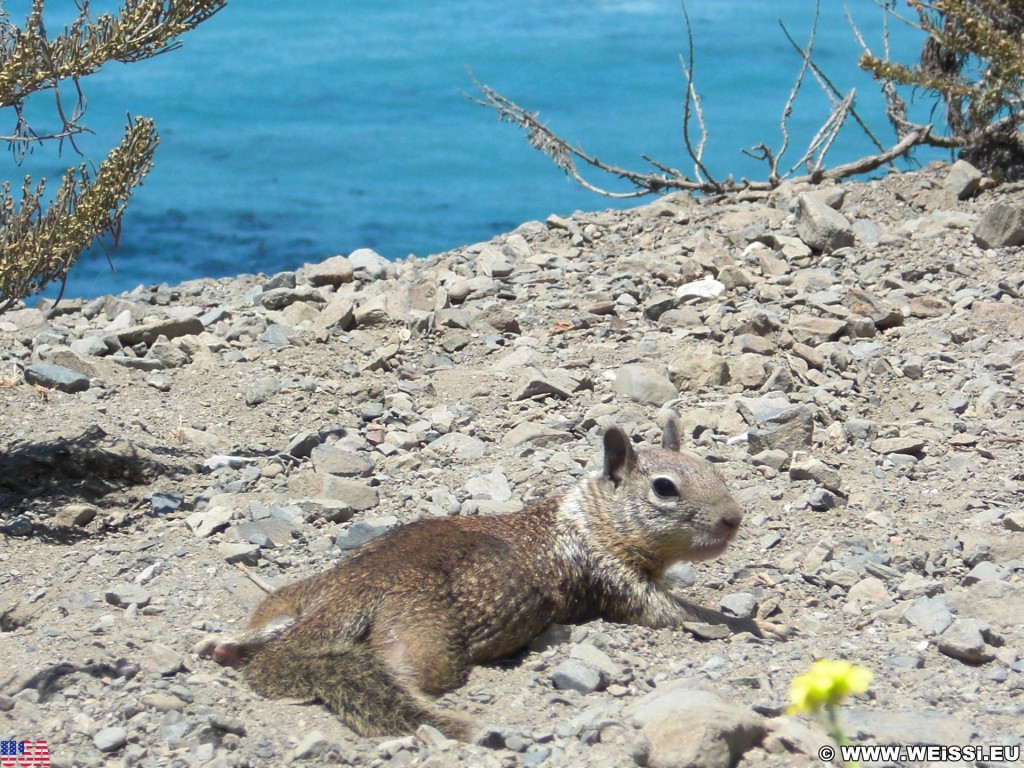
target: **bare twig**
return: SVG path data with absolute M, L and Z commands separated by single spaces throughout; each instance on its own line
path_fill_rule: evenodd
M 800 47 L 784 25 L 780 25 L 788 41 L 805 59 L 822 89 L 834 104 L 838 105 L 842 99 L 846 98 L 838 88 L 810 58 L 809 52 Z M 850 115 L 879 151 L 884 151 L 885 147 L 883 143 L 877 139 L 866 123 L 860 116 L 856 109 L 851 106 Z
M 905 136 L 895 145 L 876 155 L 870 155 L 849 163 L 839 165 L 823 171 L 816 176 L 811 176 L 794 179 L 793 181 L 811 181 L 838 180 L 871 172 L 903 156 L 916 146 L 927 144 L 932 126 L 922 126 L 920 130 L 913 131 Z
M 924 27 L 916 21 L 909 17 L 903 15 L 897 11 L 897 4 L 891 2 L 891 0 L 871 0 L 883 13 L 883 19 L 887 22 L 888 18 L 891 17 L 910 27 L 919 31 L 925 31 Z
M 662 176 L 657 174 L 641 173 L 608 164 L 585 152 L 581 147 L 573 145 L 558 136 L 539 120 L 536 114 L 529 112 L 487 86 L 474 81 L 483 99 L 469 97 L 477 103 L 497 110 L 501 121 L 513 123 L 526 131 L 529 143 L 550 158 L 561 170 L 586 189 L 611 198 L 634 198 L 660 191 L 666 188 L 700 190 L 703 185 L 699 182 L 689 182 L 680 176 Z M 574 158 L 602 171 L 632 183 L 637 189 L 630 192 L 612 192 L 598 187 L 585 180 L 578 172 Z
M 268 582 L 242 563 L 236 561 L 235 566 L 251 581 L 260 589 L 267 594 L 271 594 L 275 592 L 274 587 Z
M 935 148 L 952 149 L 963 147 L 966 143 L 963 137 L 934 135 L 931 131 L 931 127 L 909 120 L 906 100 L 897 91 L 895 83 L 891 80 L 883 80 L 882 91 L 886 101 L 886 114 L 899 139 L 915 133 L 925 137 L 921 143 Z M 874 2 L 883 9 L 885 26 L 883 35 L 885 56 L 885 61 L 889 61 L 889 43 L 888 20 L 890 15 L 911 27 L 922 30 L 921 26 L 902 16 L 878 0 Z M 844 0 L 844 7 L 849 25 L 866 58 L 874 58 L 853 18 Z
M 0 142 L 4 142 L 13 145 L 21 146 L 36 143 L 40 140 L 40 137 L 33 135 L 19 135 L 16 133 L 6 136 L 0 135 Z M 68 139 L 80 133 L 92 133 L 92 131 L 84 127 L 75 125 L 55 133 L 50 134 L 45 138 L 60 139 Z
M 815 10 L 808 42 L 806 48 L 806 55 L 802 56 L 801 66 L 783 109 L 781 121 L 782 144 L 779 149 L 777 155 L 768 150 L 766 145 L 760 145 L 765 151 L 766 158 L 769 162 L 770 172 L 770 179 L 779 179 L 778 165 L 788 148 L 790 140 L 788 129 L 788 122 L 791 115 L 795 101 L 798 95 L 810 64 L 810 59 L 816 37 L 818 23 L 820 18 L 820 0 L 815 3 Z
M 807 164 L 808 169 L 812 176 L 819 174 L 824 166 L 826 155 L 836 139 L 850 112 L 855 95 L 855 91 L 851 91 L 844 99 L 835 105 L 828 118 L 811 140 L 801 162 Z
M 686 96 L 684 103 L 683 128 L 684 145 L 695 166 L 694 172 L 698 180 L 718 186 L 703 162 L 703 154 L 708 136 L 699 97 L 694 86 L 694 74 L 695 60 L 692 28 L 685 0 L 681 0 L 681 4 L 687 36 L 687 59 L 680 58 L 685 78 Z M 691 102 L 701 135 L 696 147 L 693 146 L 690 134 Z
M 663 171 L 665 173 L 670 177 L 679 178 L 683 178 L 682 173 L 673 167 L 668 166 L 645 154 L 640 155 L 647 162 L 659 170 Z

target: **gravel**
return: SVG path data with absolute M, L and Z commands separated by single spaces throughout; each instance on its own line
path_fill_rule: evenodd
M 0 692 L 0 736 L 47 741 L 53 765 L 256 766 L 313 763 L 456 766 L 813 765 L 828 736 L 814 719 L 785 715 L 790 681 L 817 658 L 844 658 L 874 670 L 872 689 L 841 708 L 848 735 L 860 743 L 1019 744 L 1024 738 L 1024 485 L 1020 457 L 1024 417 L 1024 278 L 1019 189 L 994 185 L 959 164 L 825 189 L 787 185 L 766 197 L 705 202 L 674 194 L 633 210 L 588 212 L 523 224 L 510 234 L 441 254 L 389 264 L 367 248 L 286 273 L 143 287 L 118 296 L 17 308 L 0 317 L 0 651 L 8 661 Z M 264 590 L 324 570 L 359 544 L 398 524 L 426 516 L 502 513 L 540 499 L 599 465 L 601 433 L 615 423 L 641 442 L 657 439 L 660 410 L 680 412 L 684 447 L 717 463 L 746 512 L 739 538 L 723 557 L 686 566 L 673 582 L 693 602 L 799 626 L 800 634 L 785 643 L 596 623 L 553 629 L 512 660 L 482 667 L 439 704 L 474 718 L 482 735 L 469 745 L 429 732 L 359 739 L 320 705 L 261 699 L 235 671 L 198 658 L 191 648 L 208 634 L 238 632 Z

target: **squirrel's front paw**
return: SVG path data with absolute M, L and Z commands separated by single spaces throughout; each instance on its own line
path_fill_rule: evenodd
M 789 639 L 800 633 L 796 625 L 785 623 L 771 621 L 757 620 L 756 625 L 761 637 L 770 638 L 782 641 Z

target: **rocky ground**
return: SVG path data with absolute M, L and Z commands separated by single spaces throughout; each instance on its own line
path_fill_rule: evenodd
M 960 165 L 825 189 L 785 187 L 765 199 L 698 201 L 676 195 L 633 210 L 554 216 L 493 240 L 432 257 L 390 264 L 366 250 L 287 273 L 144 288 L 119 296 L 11 311 L 0 317 L 0 654 L 0 739 L 46 740 L 54 766 L 271 766 L 292 764 L 530 766 L 816 765 L 827 736 L 813 718 L 785 716 L 790 681 L 819 657 L 848 659 L 875 672 L 871 690 L 842 707 L 847 735 L 865 744 L 1020 745 L 1024 738 L 1024 398 L 1024 195 L 1019 187 L 995 187 Z M 746 510 L 740 538 L 721 559 L 674 569 L 674 585 L 703 605 L 798 624 L 801 634 L 786 642 L 715 638 L 599 622 L 551 630 L 515 660 L 479 669 L 441 705 L 471 714 L 482 727 L 476 744 L 451 743 L 430 730 L 389 739 L 359 739 L 320 705 L 261 699 L 235 673 L 195 656 L 193 646 L 208 634 L 236 632 L 269 585 L 316 573 L 380 530 L 424 516 L 494 514 L 521 508 L 597 466 L 602 429 L 618 423 L 639 441 L 657 440 L 659 411 L 666 406 L 682 413 L 685 446 L 715 461 Z

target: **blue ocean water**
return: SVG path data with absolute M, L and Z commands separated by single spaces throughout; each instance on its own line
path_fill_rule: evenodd
M 476 78 L 535 112 L 553 128 L 609 163 L 644 168 L 642 153 L 689 172 L 681 136 L 684 79 L 679 60 L 687 45 L 683 13 L 677 0 L 452 1 L 429 8 L 411 0 L 375 4 L 295 0 L 285 3 L 231 0 L 224 11 L 183 38 L 183 48 L 143 63 L 110 66 L 82 82 L 89 102 L 85 123 L 96 132 L 78 142 L 86 157 L 98 163 L 120 138 L 127 114 L 153 116 L 161 136 L 154 170 L 130 202 L 112 272 L 102 251 L 85 254 L 70 274 L 65 295 L 87 297 L 148 284 L 248 272 L 271 273 L 370 246 L 389 258 L 424 255 L 475 242 L 549 214 L 622 205 L 581 190 L 524 141 L 519 131 L 467 99 Z M 800 61 L 778 24 L 781 19 L 799 41 L 808 38 L 815 6 L 806 0 L 688 0 L 696 52 L 696 80 L 709 132 L 705 161 L 717 175 L 764 177 L 763 166 L 739 152 L 758 143 L 780 144 L 780 115 Z M 860 50 L 838 0 L 824 0 L 814 57 L 842 90 L 858 88 L 858 105 L 885 141 L 892 138 L 877 84 L 855 67 Z M 810 77 L 790 121 L 792 160 L 827 116 L 828 103 Z M 18 183 L 23 172 L 54 178 L 81 158 L 53 146 L 38 148 L 19 169 L 5 159 L 3 177 Z M 867 44 L 881 53 L 883 15 L 873 0 L 848 0 Z M 896 26 L 889 37 L 893 58 L 913 62 L 920 49 L 921 33 Z M 867 139 L 848 129 L 830 157 L 837 163 L 871 151 Z M 38 131 L 54 125 L 47 95 L 35 98 L 30 115 Z M 73 3 L 48 3 L 50 33 L 66 22 Z M 8 0 L 3 4 L 14 21 L 22 19 L 28 0 Z M 115 5 L 94 0 L 95 11 Z

